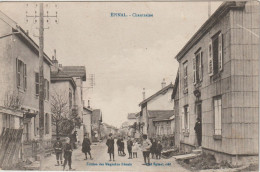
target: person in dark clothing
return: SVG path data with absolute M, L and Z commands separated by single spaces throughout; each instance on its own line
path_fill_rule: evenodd
M 141 148 L 142 146 L 142 148 L 144 160 L 144 164 L 142 165 L 146 165 L 149 166 L 150 164 L 150 156 L 149 158 L 150 153 L 150 149 L 152 145 L 152 144 L 148 138 L 147 140 L 147 135 L 145 134 L 143 134 L 143 140 Z M 148 160 L 148 164 L 147 162 Z
M 72 170 L 71 165 L 72 163 L 71 158 L 73 149 L 72 151 L 72 147 L 70 143 L 70 140 L 67 136 L 66 141 L 66 142 L 63 149 L 64 151 L 64 159 L 63 170 L 65 170 L 65 169 L 67 162 L 69 166 L 69 170 Z
M 152 159 L 155 157 L 157 144 L 155 139 L 151 139 L 152 144 L 151 151 L 150 150 L 152 157 Z
M 201 119 L 199 118 L 197 118 L 197 123 L 196 121 L 194 129 L 197 137 L 198 145 L 199 146 L 201 146 L 202 136 L 202 130 Z
M 121 146 L 122 156 L 125 156 L 126 155 L 124 151 L 125 146 L 124 145 L 124 141 L 122 137 L 121 142 Z
M 82 145 L 82 151 L 85 155 L 85 160 L 87 160 L 87 154 L 89 154 L 91 161 L 93 159 L 91 155 L 90 149 L 91 150 L 90 146 L 91 144 L 90 139 L 86 136 L 88 135 L 84 135 L 84 139 Z
M 73 150 L 74 149 L 78 148 L 76 147 L 77 137 L 77 131 L 75 131 L 73 132 L 75 133 L 71 134 L 70 139 L 71 145 L 73 146 Z
M 159 140 L 156 146 L 156 159 L 160 159 L 161 157 L 162 146 L 160 141 Z
M 57 141 L 54 143 L 53 147 L 55 151 L 57 163 L 57 166 L 59 166 L 59 164 L 61 164 L 61 166 L 63 162 L 62 157 L 62 149 L 63 147 L 62 142 L 61 142 L 59 137 L 57 137 Z M 60 161 L 60 163 L 58 162 Z
M 127 145 L 127 149 L 129 154 L 129 158 L 127 159 L 132 159 L 132 149 L 133 143 L 130 136 L 129 138 L 128 136 Z
M 106 144 L 108 147 L 108 151 L 110 159 L 109 161 L 111 161 L 111 156 L 113 156 L 113 161 L 115 161 L 114 158 L 114 139 L 112 137 L 112 132 L 111 134 L 110 132 L 109 137 L 107 140 Z
M 119 156 L 122 155 L 121 146 L 121 140 L 122 139 L 118 138 L 116 143 L 117 143 L 118 150 L 118 154 Z

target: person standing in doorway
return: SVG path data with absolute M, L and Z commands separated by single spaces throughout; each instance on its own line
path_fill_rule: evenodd
M 71 166 L 72 164 L 72 159 L 71 161 L 72 153 L 72 147 L 70 143 L 70 138 L 67 137 L 66 139 L 66 143 L 65 143 L 64 147 L 63 151 L 64 149 L 64 160 L 63 169 L 64 171 L 67 163 L 68 163 L 69 167 L 69 170 L 72 170 Z
M 150 153 L 150 149 L 152 145 L 151 141 L 148 139 L 147 140 L 147 136 L 145 133 L 143 136 L 142 151 L 143 151 L 144 163 L 143 165 L 145 165 L 149 166 L 150 164 L 150 159 L 149 155 Z
M 197 122 L 195 124 L 194 130 L 195 130 L 197 138 L 199 148 L 201 146 L 202 136 L 202 130 L 201 119 L 199 118 L 197 118 Z
M 107 140 L 106 144 L 108 147 L 108 151 L 110 159 L 109 161 L 111 161 L 111 155 L 113 157 L 113 161 L 115 161 L 114 158 L 114 139 L 112 137 L 112 132 L 111 134 L 110 132 L 109 137 Z
M 61 140 L 60 142 L 60 137 L 57 137 L 57 141 L 54 143 L 53 147 L 55 151 L 57 163 L 57 165 L 58 167 L 61 163 L 61 166 L 63 162 L 62 159 L 62 150 L 63 146 Z
M 91 147 L 90 148 L 91 144 L 90 140 L 87 135 L 86 133 L 84 136 L 84 139 L 82 145 L 82 151 L 85 155 L 85 160 L 87 160 L 87 154 L 89 154 L 91 161 L 93 159 L 91 155 L 91 151 L 90 153 Z

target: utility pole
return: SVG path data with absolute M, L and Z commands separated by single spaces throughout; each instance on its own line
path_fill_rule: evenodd
M 44 20 L 43 15 L 44 12 L 43 7 L 43 3 L 40 3 L 40 7 L 39 26 L 39 127 L 40 131 L 39 132 L 40 138 L 39 143 L 40 141 L 40 170 L 42 170 L 43 164 L 43 160 L 45 155 L 43 139 L 44 135 L 44 74 L 43 63 L 43 59 L 44 53 L 43 55 L 44 43 Z
M 28 18 L 34 18 L 34 23 L 37 23 L 37 18 L 39 18 L 39 65 L 39 137 L 40 157 L 40 170 L 42 170 L 44 161 L 45 154 L 44 141 L 44 127 L 45 129 L 44 122 L 44 98 L 45 100 L 44 93 L 44 69 L 43 65 L 44 59 L 44 29 L 48 29 L 46 28 L 44 28 L 44 20 L 45 16 L 47 18 L 46 22 L 49 23 L 50 21 L 49 17 L 54 17 L 56 18 L 55 22 L 58 23 L 57 14 L 52 16 L 50 14 L 49 16 L 49 11 L 45 12 L 48 14 L 46 15 L 44 15 L 44 7 L 43 3 L 40 3 L 39 8 L 39 14 L 38 16 L 36 9 L 35 11 L 34 15 L 28 15 L 28 13 L 26 10 L 26 22 L 28 22 Z M 36 8 L 37 8 L 38 5 L 36 3 Z M 48 4 L 46 4 L 46 7 L 48 7 Z M 57 5 L 55 5 L 56 7 L 57 9 Z M 28 8 L 28 3 L 27 6 Z

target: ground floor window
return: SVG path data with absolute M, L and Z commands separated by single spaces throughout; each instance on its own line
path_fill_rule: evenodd
M 13 116 L 9 114 L 3 114 L 3 120 L 2 121 L 3 125 L 1 125 L 5 128 L 14 128 L 14 116 Z
M 217 135 L 221 135 L 222 127 L 221 123 L 222 117 L 221 118 L 222 110 L 222 105 L 221 98 L 219 95 L 217 98 L 216 96 L 213 100 L 214 108 L 214 134 Z
M 183 132 L 189 132 L 189 106 L 187 105 L 183 107 L 182 112 L 182 117 L 181 115 L 182 119 L 182 128 Z

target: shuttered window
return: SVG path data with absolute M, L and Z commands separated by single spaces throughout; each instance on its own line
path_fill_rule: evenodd
M 197 51 L 199 52 L 195 53 L 195 55 L 193 59 L 193 83 L 196 84 L 202 82 L 203 76 L 203 52 L 201 51 Z
M 188 69 L 187 60 L 184 64 L 183 62 L 183 67 L 184 71 L 183 80 L 184 89 L 186 90 L 188 87 Z
M 218 73 L 223 70 L 223 38 L 222 33 L 219 33 L 212 37 L 212 39 L 210 41 L 208 51 L 208 72 L 210 76 L 214 75 Z
M 221 116 L 222 112 L 222 106 L 221 97 L 218 97 L 214 98 L 214 103 L 213 101 L 214 105 L 214 134 L 217 135 L 221 135 L 222 127 L 222 122 L 221 124 L 222 118 Z
M 45 115 L 45 134 L 49 134 L 49 126 L 50 128 L 49 121 L 49 115 L 47 112 Z
M 183 119 L 181 119 L 182 123 L 182 131 L 185 132 L 189 132 L 189 119 L 190 121 L 189 112 L 189 106 L 187 105 L 183 107 L 182 112 L 181 118 Z
M 49 81 L 46 79 L 44 79 L 44 96 L 45 100 L 49 100 Z
M 24 92 L 27 88 L 27 71 L 26 64 L 22 61 L 17 58 L 16 61 L 16 75 L 17 87 L 21 89 L 24 89 Z

